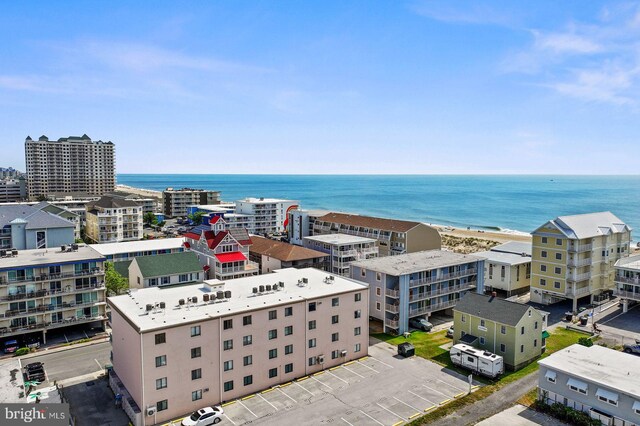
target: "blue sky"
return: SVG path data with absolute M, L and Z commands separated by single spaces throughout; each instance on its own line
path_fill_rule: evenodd
M 640 7 L 638 3 L 569 1 L 501 2 L 453 1 L 274 1 L 129 2 L 3 2 L 0 6 L 0 165 L 24 169 L 24 138 L 45 134 L 51 138 L 82 134 L 116 143 L 118 173 L 493 173 L 610 174 L 637 173 L 640 166 Z

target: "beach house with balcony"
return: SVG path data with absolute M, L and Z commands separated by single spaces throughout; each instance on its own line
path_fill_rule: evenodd
M 221 217 L 215 217 L 210 220 L 209 225 L 202 225 L 184 235 L 185 240 L 184 245 L 185 249 L 195 252 L 205 273 L 205 279 L 218 279 L 222 280 L 249 276 L 259 274 L 259 268 L 257 264 L 249 260 L 249 248 L 252 242 L 247 230 L 241 228 L 226 230 L 226 221 Z
M 119 242 L 140 240 L 143 236 L 143 209 L 137 202 L 120 197 L 104 196 L 98 200 L 87 204 L 85 216 L 86 224 L 85 233 L 88 238 L 96 243 L 115 243 Z
M 45 343 L 48 330 L 86 323 L 104 328 L 105 324 L 106 292 L 104 280 L 104 257 L 88 246 L 75 244 L 64 248 L 25 250 L 0 258 L 0 339 L 14 338 L 19 335 L 37 338 Z
M 498 245 L 487 251 L 478 252 L 474 254 L 485 258 L 485 289 L 488 291 L 496 291 L 500 295 L 508 297 L 528 292 L 530 287 L 531 259 L 531 252 L 532 248 L 531 243 L 511 241 L 506 243 Z
M 640 302 L 640 255 L 635 255 L 620 259 L 615 264 L 615 273 L 614 277 L 615 285 L 615 294 L 621 298 L 623 306 L 623 312 L 627 312 L 629 303 L 629 301 L 634 302 Z
M 379 248 L 379 257 L 388 256 L 441 248 L 441 238 L 436 228 L 423 223 L 417 222 L 340 213 L 330 213 L 313 220 L 313 236 L 338 233 L 375 239 Z
M 573 311 L 577 310 L 579 300 L 583 299 L 587 304 L 606 298 L 614 291 L 614 265 L 619 259 L 629 256 L 631 236 L 631 228 L 610 212 L 595 213 L 558 217 L 549 221 L 532 232 L 532 243 L 531 301 L 543 304 L 550 304 L 568 299 L 573 301 Z
M 347 277 L 350 276 L 350 264 L 355 261 L 375 258 L 378 257 L 378 248 L 375 239 L 345 234 L 329 234 L 302 238 L 304 247 L 309 249 L 327 254 L 329 258 L 326 269 L 331 273 Z
M 473 255 L 467 255 L 441 250 L 426 251 L 359 261 L 351 263 L 351 278 L 370 284 L 370 316 L 383 322 L 385 333 L 401 334 L 409 330 L 408 320 L 415 317 L 428 318 L 434 312 L 451 310 L 467 292 L 475 292 L 482 294 L 484 290 L 484 258 Z

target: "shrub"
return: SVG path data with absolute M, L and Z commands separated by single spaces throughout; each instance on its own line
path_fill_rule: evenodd
M 591 339 L 587 337 L 582 337 L 578 339 L 578 344 L 588 347 L 594 346 L 593 345 L 593 343 Z
M 15 353 L 14 352 L 14 356 L 20 356 L 28 354 L 30 351 L 30 349 L 26 347 L 21 348 L 17 349 Z

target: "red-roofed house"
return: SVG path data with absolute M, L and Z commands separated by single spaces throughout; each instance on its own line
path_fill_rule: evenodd
M 185 234 L 185 248 L 196 253 L 205 273 L 205 279 L 228 279 L 239 278 L 258 274 L 259 270 L 258 265 L 254 262 L 249 261 L 249 247 L 252 243 L 247 231 L 243 229 L 225 230 L 226 223 L 221 217 L 210 223 L 211 230 L 203 231 L 199 234 L 191 233 Z

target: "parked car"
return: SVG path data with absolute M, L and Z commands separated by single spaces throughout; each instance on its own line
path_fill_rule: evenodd
M 453 338 L 454 334 L 454 327 L 452 326 L 447 330 L 446 335 L 446 337 Z
M 9 340 L 4 343 L 4 345 L 3 350 L 5 354 L 14 353 L 19 347 L 17 340 Z
M 635 344 L 624 344 L 624 352 L 631 354 L 633 354 L 640 355 L 640 340 L 637 339 Z
M 414 328 L 424 331 L 430 331 L 433 327 L 433 325 L 425 319 L 423 318 L 411 318 L 409 321 L 409 325 Z
M 192 413 L 191 416 L 185 418 L 182 422 L 182 426 L 205 426 L 219 423 L 222 419 L 222 416 L 224 412 L 220 406 L 216 406 L 212 407 L 205 407 L 198 410 Z
M 44 368 L 43 363 L 39 362 L 36 362 L 28 364 L 24 367 L 27 381 L 37 381 L 42 382 L 46 380 L 46 377 Z

